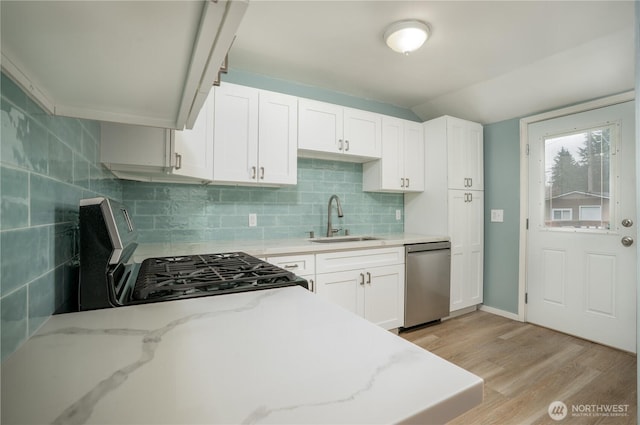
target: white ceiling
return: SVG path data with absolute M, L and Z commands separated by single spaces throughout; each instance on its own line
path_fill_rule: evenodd
M 478 1 L 286 1 L 252 0 L 240 27 L 230 54 L 230 67 L 310 85 L 411 109 L 423 120 L 447 114 L 484 123 L 495 122 L 633 89 L 634 85 L 634 1 Z M 418 19 L 428 23 L 432 33 L 426 45 L 407 57 L 394 52 L 385 45 L 382 35 L 389 24 L 401 19 Z

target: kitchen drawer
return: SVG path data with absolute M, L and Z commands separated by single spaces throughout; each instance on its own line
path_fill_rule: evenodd
M 316 254 L 316 274 L 359 269 L 382 266 L 400 264 L 404 264 L 404 247 L 395 247 L 391 248 L 383 248 L 359 250 L 335 252 Z
M 267 257 L 266 261 L 280 267 L 292 272 L 299 276 L 311 275 L 315 274 L 315 259 L 313 254 L 309 254 L 305 255 L 279 256 L 271 257 Z

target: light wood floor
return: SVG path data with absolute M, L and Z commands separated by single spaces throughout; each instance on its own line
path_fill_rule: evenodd
M 637 424 L 636 356 L 534 325 L 522 323 L 484 312 L 478 311 L 428 327 L 402 332 L 400 336 L 468 370 L 484 379 L 484 403 L 450 422 L 457 425 L 489 424 Z M 628 417 L 589 416 L 572 416 L 572 406 L 587 405 L 628 405 Z M 547 410 L 550 403 L 557 400 L 562 401 L 568 406 L 569 414 L 564 420 L 556 422 L 549 417 Z

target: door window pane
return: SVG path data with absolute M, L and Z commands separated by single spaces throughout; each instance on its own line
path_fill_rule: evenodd
M 573 133 L 551 136 L 544 139 L 545 165 L 545 226 L 550 228 L 565 227 L 587 229 L 609 229 L 609 224 L 612 185 L 611 180 L 611 153 L 612 139 L 614 135 L 613 126 L 607 126 L 583 130 Z

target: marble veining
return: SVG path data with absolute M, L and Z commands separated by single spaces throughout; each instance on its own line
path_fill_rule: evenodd
M 236 313 L 253 309 L 264 299 L 275 294 L 270 291 L 265 291 L 244 306 L 227 310 L 222 310 L 203 313 L 198 313 L 186 316 L 173 320 L 162 327 L 154 330 L 124 329 L 90 329 L 75 327 L 70 327 L 42 334 L 35 337 L 44 337 L 63 334 L 70 335 L 104 335 L 143 336 L 140 358 L 133 362 L 117 370 L 111 375 L 100 382 L 82 397 L 64 410 L 52 423 L 56 425 L 69 424 L 84 424 L 90 418 L 94 408 L 106 394 L 116 389 L 126 381 L 130 375 L 146 364 L 152 361 L 156 351 L 162 341 L 163 336 L 180 326 L 193 321 L 211 318 L 225 314 Z
M 268 290 L 155 303 L 53 316 L 43 328 L 2 365 L 2 423 L 108 424 L 246 424 L 267 423 L 290 424 L 323 423 L 444 423 L 482 402 L 482 379 L 299 287 Z
M 266 406 L 261 406 L 255 409 L 247 418 L 242 421 L 242 425 L 247 425 L 259 423 L 273 413 L 281 411 L 290 411 L 304 408 L 313 407 L 330 406 L 355 400 L 360 394 L 372 390 L 379 375 L 399 364 L 405 365 L 418 358 L 415 351 L 405 350 L 394 354 L 389 358 L 387 362 L 376 368 L 368 381 L 364 383 L 361 387 L 354 392 L 344 397 L 328 400 L 318 402 L 285 406 L 274 408 L 269 408 Z

